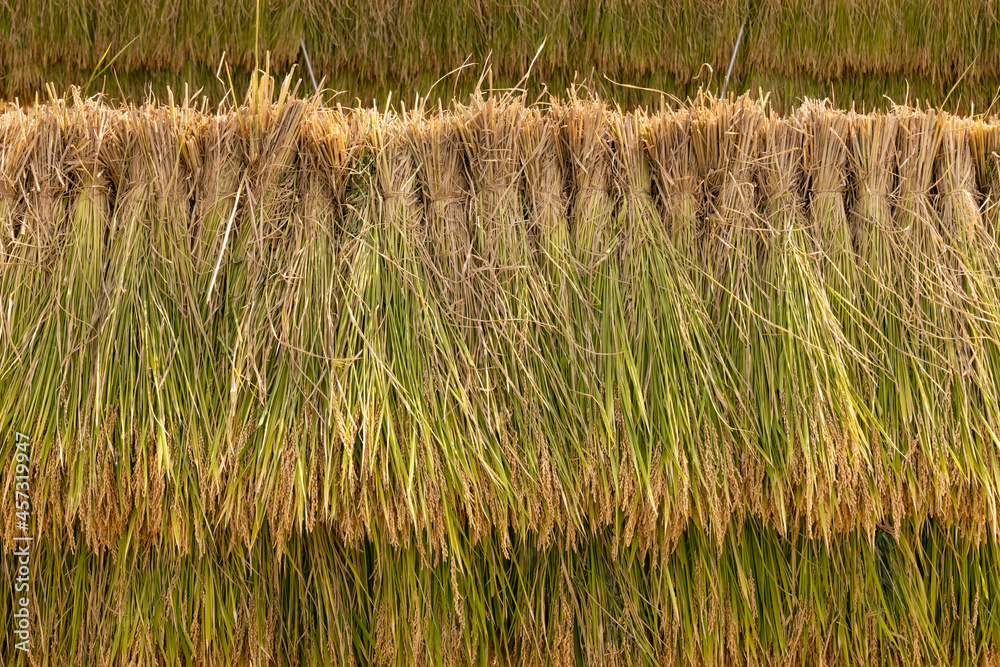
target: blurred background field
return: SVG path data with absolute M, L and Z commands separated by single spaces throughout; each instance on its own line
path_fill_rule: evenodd
M 168 87 L 181 96 L 185 85 L 217 104 L 232 84 L 241 100 L 251 69 L 269 53 L 271 72 L 281 77 L 295 67 L 309 84 L 301 44 L 305 44 L 317 81 L 324 83 L 326 102 L 383 106 L 388 99 L 409 104 L 418 93 L 445 102 L 473 91 L 488 64 L 494 88 L 515 85 L 530 68 L 529 93 L 562 92 L 576 82 L 625 107 L 660 104 L 663 93 L 685 99 L 703 85 L 718 91 L 742 26 L 744 31 L 728 90 L 770 91 L 772 104 L 787 111 L 806 97 L 830 98 L 841 106 L 878 107 L 919 99 L 963 113 L 990 109 L 1000 86 L 1000 3 L 993 0 L 791 0 L 539 0 L 379 1 L 157 0 L 152 2 L 27 0 L 0 5 L 0 95 L 5 100 L 31 101 L 51 83 L 60 94 L 73 84 L 104 92 L 112 101 L 165 98 Z

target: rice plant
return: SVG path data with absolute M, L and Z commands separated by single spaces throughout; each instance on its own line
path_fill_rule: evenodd
M 447 108 L 329 108 L 297 97 L 291 84 L 257 76 L 244 103 L 209 112 L 186 101 L 116 108 L 79 95 L 0 113 L 0 456 L 4 461 L 1 565 L 11 588 L 17 560 L 15 433 L 30 435 L 32 665 L 515 665 L 994 664 L 1000 639 L 997 491 L 1000 486 L 1000 263 L 997 258 L 998 127 L 992 120 L 906 106 L 863 114 L 811 100 L 787 116 L 752 98 L 700 98 L 656 111 L 614 109 L 592 96 L 527 105 L 521 94 L 477 95 Z M 17 665 L 11 595 L 0 597 L 0 659 Z

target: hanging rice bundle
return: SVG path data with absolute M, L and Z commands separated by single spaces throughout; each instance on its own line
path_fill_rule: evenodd
M 769 296 L 764 293 L 757 267 L 761 225 L 757 218 L 757 192 L 754 167 L 763 115 L 762 108 L 745 97 L 735 101 L 718 101 L 698 110 L 692 125 L 691 141 L 703 189 L 703 214 L 706 220 L 705 238 L 700 252 L 703 298 L 724 362 L 724 371 L 739 402 L 735 404 L 731 436 L 741 445 L 715 447 L 723 456 L 708 458 L 703 473 L 708 489 L 742 489 L 758 512 L 769 513 L 770 485 L 774 484 L 777 463 L 767 458 L 765 423 L 776 412 L 776 396 L 759 383 L 777 362 L 761 309 Z M 732 493 L 712 493 L 708 524 L 714 527 L 717 540 L 723 541 L 729 519 L 741 499 Z M 760 365 L 765 373 L 756 376 L 754 369 Z
M 267 521 L 275 525 L 276 491 L 288 442 L 299 437 L 284 396 L 289 378 L 280 372 L 284 350 L 278 340 L 281 300 L 287 284 L 278 277 L 293 249 L 289 240 L 295 193 L 293 171 L 302 124 L 304 103 L 290 99 L 287 80 L 273 106 L 266 102 L 271 99 L 273 82 L 266 78 L 258 82 L 249 98 L 250 106 L 238 113 L 235 122 L 242 151 L 244 204 L 230 233 L 232 246 L 224 289 L 226 332 L 231 337 L 228 346 L 228 398 L 225 415 L 240 427 L 233 429 L 234 449 L 230 487 L 220 510 L 232 521 L 238 535 L 249 545 Z
M 937 264 L 948 289 L 947 298 L 957 337 L 952 382 L 951 410 L 957 417 L 953 461 L 955 469 L 951 484 L 951 510 L 962 516 L 963 524 L 972 534 L 980 537 L 987 529 L 994 538 L 998 537 L 997 502 L 991 492 L 997 480 L 995 443 L 1000 442 L 996 425 L 1000 423 L 1000 384 L 1000 312 L 997 308 L 997 261 L 1000 251 L 987 229 L 974 194 L 976 190 L 969 140 L 969 122 L 938 117 L 942 128 L 942 144 L 935 166 L 937 188 L 936 207 L 939 214 L 942 254 Z
M 718 533 L 724 532 L 731 518 L 715 508 L 729 506 L 734 498 L 744 496 L 751 512 L 763 512 L 758 482 L 742 489 L 729 486 L 729 478 L 715 477 L 717 463 L 738 455 L 738 465 L 750 478 L 761 473 L 755 457 L 743 446 L 734 452 L 735 421 L 738 400 L 726 358 L 713 331 L 713 322 L 704 297 L 709 285 L 704 262 L 705 230 L 697 212 L 701 185 L 691 138 L 691 117 L 687 112 L 665 113 L 651 119 L 646 129 L 646 152 L 656 166 L 653 176 L 662 205 L 663 219 L 651 218 L 646 238 L 636 245 L 637 252 L 656 253 L 657 272 L 630 277 L 634 285 L 646 279 L 656 293 L 654 310 L 661 321 L 649 332 L 664 359 L 664 367 L 650 372 L 673 391 L 682 394 L 682 407 L 674 414 L 667 414 L 667 427 L 679 445 L 680 462 L 690 459 L 690 472 L 681 464 L 682 489 L 664 495 L 664 500 L 674 499 L 680 511 L 671 516 L 668 534 L 678 535 L 688 510 L 704 527 L 713 526 Z M 687 510 L 682 487 L 693 484 L 693 509 Z M 669 389 L 663 387 L 648 399 L 655 410 L 661 406 L 657 397 Z
M 524 198 L 527 205 L 526 224 L 532 244 L 533 282 L 536 287 L 538 322 L 538 379 L 543 397 L 532 408 L 532 436 L 538 444 L 539 468 L 536 481 L 537 497 L 531 500 L 530 516 L 542 515 L 541 522 L 532 522 L 543 546 L 551 539 L 557 523 L 563 526 L 570 543 L 584 520 L 578 511 L 576 480 L 579 469 L 574 463 L 589 428 L 576 389 L 577 375 L 584 371 L 577 357 L 587 352 L 577 347 L 574 330 L 573 305 L 578 293 L 578 274 L 573 254 L 569 222 L 568 176 L 564 143 L 560 142 L 558 111 L 543 116 L 538 109 L 528 109 L 519 136 L 524 168 Z
M 485 100 L 478 98 L 460 112 L 467 117 L 464 141 L 474 194 L 471 208 L 476 264 L 474 283 L 488 343 L 483 372 L 491 389 L 484 423 L 500 446 L 490 454 L 505 463 L 497 469 L 496 498 L 485 511 L 491 524 L 499 527 L 499 538 L 505 555 L 510 551 L 509 529 L 513 527 L 522 538 L 529 527 L 537 529 L 541 520 L 539 507 L 528 499 L 537 495 L 546 441 L 541 435 L 539 407 L 548 413 L 558 396 L 548 392 L 553 382 L 562 378 L 540 348 L 541 340 L 554 325 L 547 293 L 531 276 L 533 250 L 522 203 L 523 166 L 521 136 L 525 107 L 507 99 Z M 509 527 L 510 509 L 530 517 L 528 521 Z M 523 461 L 523 466 L 509 467 L 508 461 Z
M 807 535 L 821 534 L 827 541 L 836 522 L 851 528 L 856 519 L 849 509 L 868 492 L 866 479 L 856 479 L 866 468 L 867 453 L 860 448 L 861 428 L 845 361 L 847 343 L 810 256 L 816 255 L 815 238 L 809 232 L 801 197 L 803 131 L 796 119 L 771 118 L 763 127 L 762 140 L 764 145 L 760 172 L 762 195 L 765 202 L 763 260 L 760 278 L 771 292 L 762 315 L 775 329 L 771 336 L 776 352 L 776 366 L 754 369 L 759 373 L 766 373 L 770 392 L 780 404 L 764 431 L 776 435 L 778 442 L 788 443 L 772 460 L 774 466 L 787 466 L 782 477 L 792 484 L 773 486 L 777 522 L 784 530 L 787 519 L 802 523 Z M 795 498 L 794 509 L 790 512 L 785 499 Z
M 851 114 L 851 138 L 854 205 L 849 214 L 849 222 L 857 256 L 860 313 L 870 339 L 867 346 L 861 346 L 872 369 L 871 393 L 865 396 L 867 408 L 874 420 L 864 436 L 871 447 L 876 489 L 873 500 L 875 521 L 890 515 L 902 516 L 900 489 L 910 471 L 902 466 L 909 446 L 909 428 L 916 406 L 911 388 L 907 342 L 904 338 L 908 332 L 903 294 L 905 288 L 900 269 L 894 267 L 904 257 L 902 233 L 894 227 L 894 174 L 897 162 L 896 138 L 899 122 L 896 116 L 876 113 L 869 115 Z
M 571 233 L 579 279 L 578 291 L 573 300 L 573 325 L 581 368 L 575 374 L 575 389 L 584 397 L 586 408 L 584 412 L 588 430 L 579 463 L 584 477 L 578 481 L 588 503 L 587 518 L 597 526 L 607 526 L 614 521 L 618 494 L 622 485 L 633 483 L 633 474 L 619 468 L 623 451 L 634 450 L 638 433 L 648 431 L 648 417 L 640 395 L 636 396 L 629 387 L 636 375 L 634 355 L 626 342 L 624 290 L 621 274 L 623 231 L 612 196 L 612 141 L 606 108 L 600 102 L 583 102 L 562 108 L 562 139 L 570 156 L 573 196 L 571 204 Z
M 235 237 L 239 199 L 245 197 L 245 184 L 241 182 L 236 129 L 230 118 L 215 116 L 191 123 L 191 136 L 185 143 L 182 158 L 194 181 L 191 233 L 193 288 L 192 316 L 200 322 L 201 350 L 194 360 L 200 365 L 193 374 L 194 400 L 204 410 L 214 404 L 213 415 L 203 415 L 204 431 L 198 438 L 194 453 L 198 475 L 198 499 L 205 514 L 217 511 L 221 495 L 227 487 L 236 463 L 236 446 L 242 432 L 228 403 L 215 401 L 212 397 L 226 394 L 232 388 L 230 372 L 211 361 L 227 353 L 233 337 L 232 320 L 223 316 L 229 267 L 237 268 L 238 264 L 229 260 Z M 203 545 L 204 531 L 195 535 L 200 549 Z
M 17 586 L 24 538 L 30 537 L 31 660 L 51 665 L 530 665 L 995 664 L 1000 628 L 997 502 L 1000 405 L 1000 273 L 996 236 L 996 128 L 989 122 L 900 107 L 885 113 L 842 112 L 815 101 L 785 117 L 748 98 L 699 100 L 654 114 L 614 111 L 592 99 L 529 107 L 512 95 L 410 113 L 320 107 L 262 76 L 243 105 L 208 113 L 181 102 L 114 109 L 79 97 L 0 113 L 0 435 L 2 564 Z M 0 657 L 16 656 L 19 600 L 0 595 Z
M 907 354 L 914 404 L 919 406 L 904 439 L 897 441 L 897 446 L 906 452 L 914 488 L 910 496 L 932 511 L 947 512 L 946 500 L 955 470 L 951 453 L 957 450 L 955 438 L 960 432 L 959 415 L 951 410 L 954 394 L 961 332 L 955 318 L 952 303 L 956 286 L 944 263 L 944 245 L 937 213 L 933 207 L 934 161 L 942 141 L 941 125 L 933 112 L 902 108 L 899 113 L 897 148 L 900 175 L 894 221 L 902 255 L 896 258 L 903 281 L 900 288 L 908 330 L 900 343 Z M 898 502 L 908 502 L 903 495 Z

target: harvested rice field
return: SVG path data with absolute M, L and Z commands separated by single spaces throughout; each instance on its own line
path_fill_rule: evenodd
M 1000 121 L 993 106 L 1000 83 L 1000 8 L 984 0 L 721 1 L 373 3 L 61 3 L 21 0 L 0 6 L 0 554 L 0 667 L 669 667 L 1000 667 Z

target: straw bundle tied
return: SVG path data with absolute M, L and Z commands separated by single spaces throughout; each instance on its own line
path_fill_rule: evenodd
M 199 664 L 690 664 L 996 664 L 1000 629 L 1000 251 L 997 244 L 1000 126 L 911 107 L 866 115 L 811 102 L 785 117 L 748 98 L 697 101 L 658 113 L 613 111 L 593 98 L 526 107 L 519 99 L 474 97 L 447 110 L 396 112 L 318 108 L 265 78 L 255 80 L 245 105 L 211 114 L 182 103 L 113 109 L 80 97 L 0 113 L 0 455 L 11 462 L 16 431 L 32 435 L 32 586 L 37 664 L 150 665 Z M 14 563 L 14 466 L 4 466 L 0 532 L 6 573 Z M 0 596 L 0 656 L 13 656 L 11 596 Z

